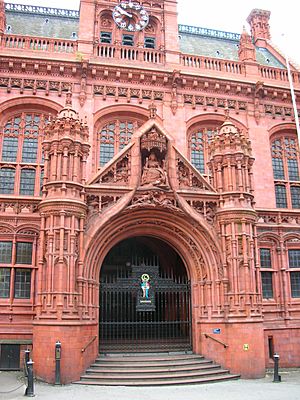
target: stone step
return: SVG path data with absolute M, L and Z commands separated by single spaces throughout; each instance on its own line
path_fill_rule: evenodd
M 165 380 L 161 379 L 155 380 L 151 379 L 146 381 L 141 382 L 134 380 L 121 381 L 117 380 L 113 381 L 107 380 L 101 380 L 101 382 L 98 380 L 82 380 L 75 382 L 75 384 L 88 385 L 115 386 L 154 386 L 177 385 L 182 385 L 201 384 L 218 382 L 236 379 L 239 379 L 239 375 L 228 374 L 224 375 L 215 375 L 210 377 L 206 376 L 201 378 L 199 377 L 195 377 L 189 378 L 185 377 L 180 379 L 169 379 Z
M 236 379 L 240 376 L 231 374 L 227 370 L 200 355 L 181 353 L 183 354 L 154 353 L 142 354 L 111 354 L 99 356 L 95 362 L 88 368 L 85 374 L 81 376 L 81 380 L 74 383 L 81 384 L 120 386 L 145 386 L 185 384 L 212 382 L 231 379 Z
M 106 362 L 102 362 L 100 361 L 92 364 L 91 367 L 96 368 L 115 368 L 113 367 L 120 368 L 125 368 L 129 367 L 138 368 L 164 367 L 189 366 L 198 365 L 203 365 L 212 364 L 211 360 L 188 361 L 170 361 L 164 360 L 166 361 L 156 362 L 134 362 L 128 363 L 124 362 L 114 363 Z
M 119 374 L 130 373 L 140 374 L 141 372 L 146 373 L 174 372 L 181 371 L 200 371 L 216 369 L 220 368 L 220 365 L 209 363 L 204 364 L 182 365 L 173 366 L 175 365 L 157 366 L 143 367 L 143 371 L 141 368 L 133 368 L 127 365 L 125 368 L 120 368 L 116 366 L 112 368 L 95 366 L 91 366 L 86 372 L 91 373 Z
M 227 374 L 229 370 L 225 370 L 220 368 L 209 370 L 183 371 L 165 371 L 167 372 L 158 371 L 154 373 L 150 373 L 147 371 L 140 371 L 139 373 L 135 373 L 123 372 L 122 374 L 113 372 L 104 373 L 102 372 L 88 373 L 82 376 L 82 379 L 96 379 L 105 377 L 107 379 L 113 379 L 117 378 L 121 380 L 126 379 L 132 379 L 141 380 L 145 379 L 174 378 L 179 378 L 191 376 L 203 376 L 215 374 L 219 375 L 220 374 Z
M 104 355 L 106 356 L 101 356 L 96 359 L 95 363 L 113 363 L 117 364 L 121 363 L 125 364 L 126 363 L 131 363 L 146 364 L 160 362 L 191 362 L 195 361 L 196 362 L 204 360 L 204 357 L 199 355 L 169 355 L 171 356 L 166 355 L 156 356 L 148 355 L 140 356 L 142 355 L 136 356 L 124 356 Z

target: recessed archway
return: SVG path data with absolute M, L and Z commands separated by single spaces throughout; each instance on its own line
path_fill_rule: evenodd
M 109 252 L 105 258 L 100 272 L 99 319 L 99 341 L 101 352 L 112 351 L 133 351 L 166 350 L 171 351 L 182 350 L 187 351 L 192 349 L 191 328 L 191 313 L 190 282 L 184 262 L 176 251 L 164 241 L 150 236 L 136 236 L 117 243 Z

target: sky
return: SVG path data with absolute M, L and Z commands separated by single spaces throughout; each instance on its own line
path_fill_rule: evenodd
M 249 32 L 249 26 L 246 21 L 248 16 L 253 9 L 257 8 L 271 11 L 270 24 L 271 30 L 272 42 L 280 49 L 283 54 L 287 54 L 289 58 L 300 65 L 300 47 L 299 43 L 300 35 L 300 25 L 299 21 L 300 9 L 300 0 L 287 0 L 283 1 L 277 0 L 216 0 L 211 1 L 193 0 L 178 0 L 178 23 L 183 24 L 214 29 L 237 33 L 241 33 L 244 25 Z M 7 2 L 19 4 L 25 4 L 74 9 L 78 9 L 80 0 L 4 0 Z

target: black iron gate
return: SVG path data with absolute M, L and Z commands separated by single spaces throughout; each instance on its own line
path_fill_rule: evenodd
M 191 318 L 190 295 L 190 283 L 186 275 L 177 273 L 173 271 L 165 271 L 160 268 L 157 257 L 153 257 L 152 262 L 137 259 L 134 264 L 128 263 L 123 268 L 111 266 L 101 273 L 100 290 L 100 319 L 99 324 L 100 352 L 113 350 L 124 351 L 148 351 L 161 349 L 170 351 L 191 349 Z

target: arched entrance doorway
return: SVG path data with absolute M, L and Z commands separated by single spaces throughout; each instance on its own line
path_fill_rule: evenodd
M 99 331 L 100 351 L 119 351 L 192 350 L 191 329 L 191 316 L 190 281 L 183 261 L 176 251 L 166 242 L 150 236 L 137 236 L 120 242 L 114 246 L 106 256 L 102 265 L 100 276 L 99 320 Z

